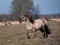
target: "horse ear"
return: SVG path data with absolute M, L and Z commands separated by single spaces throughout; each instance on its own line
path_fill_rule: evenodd
M 31 18 L 32 16 L 28 14 L 23 15 L 28 18 Z
M 29 15 L 25 14 L 24 16 L 28 18 L 29 18 Z

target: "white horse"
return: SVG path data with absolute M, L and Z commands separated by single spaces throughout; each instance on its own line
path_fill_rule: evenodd
M 36 32 L 34 31 L 41 30 L 39 31 L 43 32 L 44 38 L 48 37 L 48 34 L 50 34 L 50 31 L 48 29 L 48 24 L 47 20 L 43 19 L 45 18 L 39 19 L 33 19 L 32 16 L 26 15 L 22 16 L 22 19 L 26 21 L 25 22 L 27 30 L 27 37 L 30 39 L 29 33 L 32 31 L 34 33 Z M 34 36 L 36 36 L 35 33 Z

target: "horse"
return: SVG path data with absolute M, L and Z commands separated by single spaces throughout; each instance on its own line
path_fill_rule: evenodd
M 34 33 L 39 30 L 43 33 L 43 37 L 46 38 L 48 37 L 48 34 L 50 34 L 50 30 L 48 28 L 48 24 L 47 20 L 43 18 L 41 19 L 34 19 L 32 16 L 28 15 L 23 15 L 22 18 L 22 20 L 24 20 L 26 25 L 27 31 L 27 36 L 29 40 L 30 38 L 30 37 L 29 33 L 32 32 Z M 36 37 L 36 34 L 33 35 Z

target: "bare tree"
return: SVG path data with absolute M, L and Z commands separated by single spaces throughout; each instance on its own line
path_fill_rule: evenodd
M 38 15 L 40 15 L 40 8 L 38 4 L 35 6 L 34 5 L 31 12 L 33 13 L 33 17 L 36 18 L 38 18 Z
M 12 4 L 11 9 L 11 13 L 14 14 L 19 14 L 28 13 L 29 11 L 29 9 L 30 11 L 33 6 L 33 0 L 13 0 L 11 4 Z

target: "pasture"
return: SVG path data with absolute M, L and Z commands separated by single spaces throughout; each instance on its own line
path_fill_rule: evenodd
M 27 39 L 26 33 L 26 29 L 24 24 L 11 25 L 5 26 L 0 26 L 0 45 L 60 45 L 60 22 L 58 21 L 49 21 L 48 24 L 49 22 L 49 27 L 51 31 L 51 33 L 48 38 L 41 38 L 42 34 L 40 31 L 37 31 L 36 33 L 37 37 L 35 38 L 34 39 L 32 35 L 32 39 Z

